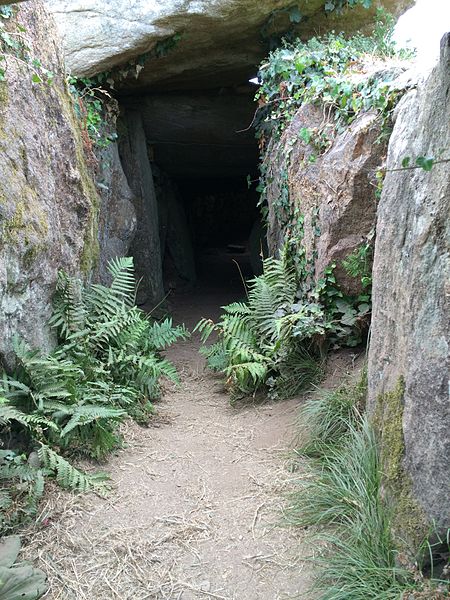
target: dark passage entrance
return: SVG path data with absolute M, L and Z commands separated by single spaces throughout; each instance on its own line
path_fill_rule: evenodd
M 244 295 L 242 279 L 250 277 L 259 270 L 261 242 L 260 212 L 257 206 L 258 194 L 246 184 L 249 175 L 252 180 L 257 176 L 258 151 L 253 129 L 248 129 L 254 115 L 254 86 L 247 84 L 232 88 L 162 92 L 122 98 L 121 103 L 125 135 L 130 139 L 130 127 L 126 126 L 132 114 L 133 138 L 137 136 L 136 123 L 142 129 L 146 155 L 131 163 L 126 150 L 121 153 L 128 178 L 136 179 L 136 170 L 149 169 L 154 188 L 154 199 L 157 205 L 158 232 L 151 231 L 152 223 L 146 219 L 148 204 L 152 202 L 152 194 L 148 194 L 138 218 L 138 244 L 132 248 L 138 272 L 146 269 L 141 260 L 146 252 L 145 245 L 157 234 L 159 239 L 160 267 L 152 260 L 152 270 L 161 269 L 164 292 L 170 298 L 195 291 L 221 296 L 220 304 Z M 149 179 L 141 175 L 134 188 L 148 193 Z M 136 139 L 128 140 L 128 146 L 136 144 Z M 141 232 L 146 227 L 149 232 Z

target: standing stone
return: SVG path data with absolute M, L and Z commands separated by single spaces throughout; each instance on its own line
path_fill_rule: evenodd
M 55 75 L 52 83 L 33 83 L 30 66 L 17 60 L 5 50 L 6 73 L 4 81 L 0 82 L 0 362 L 9 367 L 13 364 L 12 338 L 16 335 L 28 342 L 31 347 L 49 351 L 55 342 L 55 332 L 47 325 L 51 313 L 51 302 L 56 286 L 58 271 L 62 269 L 72 275 L 88 277 L 99 257 L 97 223 L 99 199 L 91 173 L 86 163 L 83 145 L 71 98 L 66 86 L 64 68 L 53 20 L 40 0 L 20 4 L 8 23 L 18 23 L 23 29 L 21 35 L 30 49 L 30 55 Z
M 450 407 L 448 387 L 449 361 L 448 349 L 449 327 L 450 168 L 448 162 L 436 163 L 429 172 L 422 169 L 398 170 L 407 156 L 413 166 L 418 156 L 450 158 L 450 34 L 442 39 L 440 61 L 426 82 L 407 94 L 397 107 L 395 125 L 389 145 L 387 171 L 378 213 L 373 279 L 373 314 L 369 361 L 369 410 L 380 433 L 386 496 L 392 499 L 396 515 L 396 526 L 402 539 L 406 539 L 416 547 L 430 524 L 444 533 L 450 525 Z
M 141 280 L 138 297 L 138 302 L 148 304 L 153 307 L 160 303 L 164 297 L 161 253 L 159 233 L 158 207 L 151 165 L 148 156 L 146 140 L 141 115 L 138 111 L 128 111 L 125 115 L 126 134 L 122 139 L 120 147 L 123 167 L 134 196 L 134 205 L 136 213 L 137 223 L 136 233 L 129 252 L 134 258 L 136 274 Z
M 309 144 L 302 140 L 300 134 L 302 130 L 316 131 L 327 123 L 324 118 L 324 106 L 304 104 L 298 111 L 278 143 L 268 150 L 267 159 L 269 168 L 267 197 L 269 210 L 267 235 L 270 254 L 276 254 L 287 237 L 301 236 L 306 258 L 313 269 L 316 280 L 322 277 L 326 268 L 332 264 L 336 264 L 335 275 L 341 289 L 350 295 L 361 293 L 361 279 L 348 276 L 341 263 L 365 242 L 375 224 L 377 207 L 374 182 L 376 170 L 383 163 L 387 145 L 379 140 L 381 133 L 381 121 L 376 111 L 361 113 L 346 130 L 336 135 L 332 134 L 332 116 L 328 116 L 330 145 L 326 152 L 318 150 L 313 139 Z
M 104 284 L 109 284 L 110 276 L 107 270 L 107 266 L 110 260 L 127 255 L 136 230 L 136 215 L 133 203 L 133 194 L 129 186 L 120 161 L 117 143 L 112 142 L 98 154 L 100 169 L 97 181 L 101 202 L 99 217 L 99 240 L 100 248 L 99 261 L 93 277 Z

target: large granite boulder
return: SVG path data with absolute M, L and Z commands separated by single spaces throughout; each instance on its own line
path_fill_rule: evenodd
M 10 19 L 9 24 L 20 23 L 32 55 L 54 74 L 53 84 L 33 83 L 30 67 L 6 54 L 7 71 L 5 81 L 0 82 L 0 360 L 10 366 L 12 359 L 11 345 L 13 336 L 17 334 L 35 347 L 50 348 L 55 338 L 47 323 L 51 310 L 51 298 L 55 289 L 58 270 L 63 269 L 72 274 L 89 274 L 98 255 L 97 218 L 99 198 L 85 161 L 81 137 L 65 82 L 64 67 L 59 50 L 60 43 L 55 33 L 55 25 L 40 0 L 18 5 L 17 14 Z
M 373 4 L 370 10 L 359 5 L 341 15 L 325 12 L 325 0 L 301 0 L 293 17 L 291 12 L 294 5 L 291 0 L 261 0 L 257 1 L 239 0 L 166 0 L 125 2 L 121 0 L 46 0 L 54 14 L 64 39 L 68 70 L 78 76 L 90 75 L 113 68 L 152 51 L 137 69 L 129 67 L 129 76 L 123 84 L 126 89 L 147 87 L 156 83 L 184 88 L 205 87 L 217 87 L 241 80 L 243 84 L 250 76 L 254 76 L 256 67 L 267 53 L 269 39 L 273 34 L 285 31 L 299 20 L 298 32 L 303 38 L 334 29 L 353 31 L 359 29 L 372 20 L 377 5 L 383 5 L 397 13 L 410 4 L 409 0 L 384 0 Z
M 126 256 L 134 238 L 137 224 L 133 193 L 129 186 L 120 161 L 117 142 L 113 142 L 98 152 L 99 170 L 96 180 L 101 201 L 99 215 L 98 231 L 100 248 L 98 262 L 95 267 L 94 278 L 105 284 L 110 283 L 110 275 L 107 269 L 109 261 L 115 258 Z
M 369 361 L 369 409 L 380 432 L 386 496 L 393 501 L 399 538 L 408 540 L 416 547 L 430 525 L 445 533 L 450 524 L 450 404 L 448 384 L 449 366 L 449 326 L 450 170 L 448 161 L 435 164 L 428 172 L 421 168 L 401 169 L 403 159 L 409 157 L 412 166 L 418 156 L 450 158 L 450 34 L 442 40 L 440 61 L 426 82 L 404 96 L 397 108 L 395 126 L 390 140 L 386 176 L 378 212 L 373 278 L 373 314 Z
M 123 134 L 120 141 L 120 156 L 124 171 L 133 194 L 133 200 L 137 223 L 136 232 L 129 252 L 133 256 L 137 275 L 141 282 L 138 294 L 138 303 L 154 307 L 161 303 L 164 297 L 161 250 L 160 243 L 158 206 L 151 163 L 149 159 L 141 112 L 127 109 L 122 122 Z
M 268 226 L 267 236 L 270 254 L 276 254 L 287 236 L 301 237 L 306 259 L 317 280 L 322 277 L 326 268 L 335 263 L 335 274 L 342 289 L 349 294 L 361 293 L 361 280 L 348 275 L 342 266 L 342 261 L 365 242 L 375 225 L 376 213 L 375 174 L 385 158 L 386 144 L 380 141 L 381 125 L 376 112 L 363 113 L 343 132 L 330 139 L 330 146 L 325 152 L 317 146 L 315 139 L 319 134 L 311 133 L 311 141 L 302 137 L 302 131 L 314 132 L 327 129 L 323 107 L 305 104 L 299 110 L 279 141 L 271 146 L 266 153 L 267 174 Z M 334 129 L 330 120 L 330 132 Z

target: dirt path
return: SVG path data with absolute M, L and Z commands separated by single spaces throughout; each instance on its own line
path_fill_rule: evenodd
M 167 391 L 163 401 L 158 404 L 158 415 L 148 429 L 127 424 L 126 439 L 129 446 L 111 459 L 106 466 L 114 484 L 114 491 L 105 499 L 94 497 L 75 497 L 58 491 L 43 510 L 46 526 L 31 536 L 27 553 L 48 571 L 51 587 L 46 599 L 104 600 L 183 599 L 272 600 L 294 598 L 308 587 L 308 569 L 299 557 L 305 555 L 299 531 L 280 527 L 285 494 L 290 488 L 289 445 L 293 438 L 298 401 L 232 408 L 219 380 L 205 371 L 201 357 L 197 354 L 198 340 L 194 339 L 179 345 L 169 353 L 181 372 L 182 385 Z M 195 298 L 189 297 L 178 308 L 194 322 L 199 315 Z

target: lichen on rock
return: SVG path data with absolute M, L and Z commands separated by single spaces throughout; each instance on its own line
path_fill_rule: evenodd
M 5 82 L 0 83 L 2 101 L 0 105 L 0 182 L 0 332 L 0 356 L 3 363 L 10 367 L 13 359 L 11 344 L 14 334 L 22 337 L 34 347 L 49 349 L 54 341 L 54 335 L 47 323 L 51 310 L 51 299 L 55 288 L 58 270 L 63 269 L 73 274 L 80 273 L 82 262 L 88 271 L 96 256 L 98 196 L 95 186 L 86 164 L 78 125 L 74 116 L 72 102 L 66 86 L 64 67 L 53 20 L 46 10 L 41 0 L 30 3 L 19 4 L 13 17 L 22 28 L 30 52 L 53 76 L 53 82 L 33 82 L 33 73 L 28 65 L 9 56 Z
M 450 146 L 450 105 L 448 101 L 450 86 L 450 33 L 442 39 L 441 59 L 427 80 L 403 97 L 397 108 L 395 123 L 388 150 L 387 171 L 378 210 L 373 275 L 373 308 L 369 363 L 369 411 L 375 415 L 392 413 L 392 426 L 388 417 L 384 419 L 386 431 L 381 450 L 384 455 L 392 453 L 391 466 L 385 474 L 385 485 L 398 499 L 400 513 L 409 514 L 410 526 L 421 528 L 421 518 L 411 508 L 410 500 L 421 508 L 431 529 L 444 536 L 450 524 L 450 464 L 447 458 L 450 454 L 450 407 L 448 387 L 449 354 L 448 251 L 449 246 L 450 182 L 447 162 L 437 163 L 428 172 L 421 168 L 401 169 L 406 157 L 413 162 L 420 156 L 448 158 Z M 404 456 L 401 462 L 405 477 L 396 477 L 400 439 L 404 440 Z M 400 423 L 400 408 L 394 392 L 401 376 L 404 382 L 404 389 Z M 388 437 L 395 423 L 397 429 L 393 440 Z M 409 526 L 404 522 L 406 538 Z M 417 545 L 417 538 L 410 541 Z

